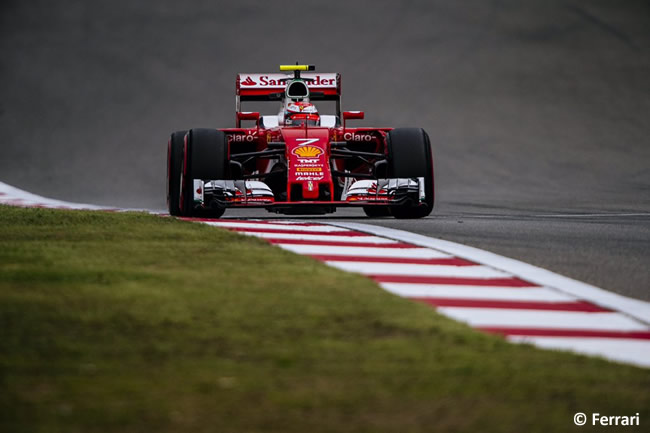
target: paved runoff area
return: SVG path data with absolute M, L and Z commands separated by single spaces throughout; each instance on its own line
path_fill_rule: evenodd
M 278 220 L 187 219 L 261 238 L 284 249 L 312 257 L 336 268 L 365 275 L 393 294 L 427 304 L 448 317 L 466 323 L 480 331 L 502 335 L 510 341 L 530 343 L 543 348 L 567 350 L 650 368 L 650 303 L 621 296 L 522 262 L 463 245 L 399 230 L 360 223 L 319 223 Z M 29 207 L 102 210 L 125 210 L 98 206 L 71 203 L 49 199 L 23 191 L 0 182 L 0 204 Z

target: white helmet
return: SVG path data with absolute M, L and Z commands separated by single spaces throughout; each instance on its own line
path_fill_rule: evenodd
M 305 124 L 309 126 L 320 126 L 320 117 L 317 108 L 312 104 L 308 102 L 289 102 L 286 107 L 284 114 L 284 124 L 288 126 L 304 126 Z

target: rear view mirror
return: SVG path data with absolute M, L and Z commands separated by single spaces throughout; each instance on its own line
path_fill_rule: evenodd
M 345 120 L 360 119 L 364 119 L 365 113 L 362 111 L 344 111 L 343 114 L 343 119 Z
M 359 119 L 364 119 L 365 113 L 362 111 L 345 111 L 342 113 L 343 119 L 343 126 L 345 130 L 347 120 Z
M 238 111 L 237 116 L 240 120 L 258 120 L 260 116 L 260 112 L 239 112 Z
M 238 112 L 236 113 L 237 121 L 237 127 L 241 127 L 241 121 L 244 120 L 254 120 L 259 128 L 259 123 L 260 113 L 258 112 Z

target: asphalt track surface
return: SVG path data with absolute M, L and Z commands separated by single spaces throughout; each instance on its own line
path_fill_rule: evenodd
M 342 72 L 344 108 L 366 110 L 366 119 L 358 125 L 424 127 L 432 137 L 436 168 L 437 205 L 431 217 L 416 221 L 362 218 L 361 211 L 341 210 L 329 218 L 348 221 L 362 220 L 470 245 L 520 260 L 626 295 L 650 301 L 650 4 L 645 1 L 368 1 L 288 2 L 244 1 L 228 2 L 32 1 L 4 0 L 0 6 L 0 124 L 0 180 L 40 195 L 71 201 L 127 207 L 163 208 L 167 133 L 190 127 L 228 127 L 234 124 L 234 77 L 237 72 L 273 72 L 279 64 L 298 60 L 316 64 L 318 70 Z M 224 216 L 274 217 L 264 211 L 238 211 Z

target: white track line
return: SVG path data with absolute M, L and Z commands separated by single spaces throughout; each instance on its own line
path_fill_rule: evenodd
M 387 257 L 402 258 L 426 258 L 424 259 L 452 258 L 453 256 L 449 254 L 426 248 L 403 248 L 398 251 L 393 251 L 394 249 L 387 249 L 383 248 L 379 249 L 371 247 L 343 246 L 300 245 L 296 244 L 284 244 L 280 243 L 275 245 L 298 254 L 317 255 L 337 255 L 343 258 L 347 256 L 372 257 L 387 258 Z
M 343 228 L 334 226 L 322 225 L 314 225 L 304 226 L 288 224 L 268 223 L 241 223 L 233 221 L 225 221 L 221 221 L 205 222 L 204 223 L 209 225 L 228 228 L 251 229 L 258 229 L 289 230 L 297 232 L 350 232 L 350 230 Z
M 529 343 L 542 348 L 548 349 L 576 351 L 584 354 L 600 356 L 617 361 L 650 367 L 650 341 L 646 340 L 642 340 L 611 338 L 590 338 L 568 337 L 549 337 L 507 336 L 508 341 L 520 343 Z
M 399 243 L 397 241 L 387 238 L 368 235 L 369 236 L 348 236 L 326 235 L 314 235 L 306 233 L 266 233 L 241 231 L 240 233 L 267 239 L 280 240 L 294 240 L 317 241 L 322 241 L 343 242 L 351 244 L 358 243 L 389 244 Z
M 21 207 L 35 207 L 56 209 L 81 210 L 85 210 L 124 211 L 140 211 L 158 215 L 167 213 L 164 211 L 159 211 L 137 208 L 118 208 L 105 206 L 77 203 L 70 202 L 43 197 L 14 187 L 10 185 L 0 182 L 0 204 Z
M 461 215 L 457 214 L 439 215 L 442 217 L 460 219 L 504 219 L 523 218 L 527 219 L 534 218 L 597 218 L 620 217 L 650 217 L 650 213 L 596 213 L 574 214 L 479 214 Z
M 613 312 L 585 312 L 563 311 L 513 310 L 502 308 L 441 307 L 437 307 L 438 311 L 452 318 L 469 324 L 474 327 L 511 327 L 548 329 L 634 331 L 646 331 L 647 327 L 642 324 L 619 313 Z
M 461 278 L 509 278 L 511 275 L 493 268 L 479 265 L 473 266 L 457 266 L 435 265 L 413 264 L 389 263 L 356 262 L 338 261 L 325 261 L 329 265 L 347 271 L 360 273 L 366 275 L 397 275 L 420 276 L 454 277 Z
M 380 283 L 381 287 L 390 292 L 399 296 L 425 298 L 425 297 L 459 299 L 486 300 L 517 301 L 550 302 L 567 302 L 576 301 L 577 299 L 573 297 L 548 288 L 522 288 L 481 286 L 437 285 L 394 283 Z
M 357 223 L 348 223 L 334 222 L 329 224 L 373 234 L 379 236 L 385 236 L 399 241 L 443 251 L 452 255 L 508 272 L 515 276 L 538 285 L 552 288 L 571 295 L 577 298 L 586 300 L 603 307 L 618 311 L 650 325 L 650 303 L 626 297 L 549 271 L 517 260 L 504 257 L 490 252 L 448 241 L 428 237 L 400 230 Z
M 0 182 L 0 204 L 4 204 L 22 207 L 41 207 L 67 209 L 92 210 L 101 210 L 114 209 L 108 207 L 86 204 L 72 203 L 54 199 L 47 198 L 21 190 L 4 183 Z
M 650 217 L 650 213 L 593 213 L 589 214 L 542 214 L 532 215 L 532 217 L 538 217 L 545 218 L 543 217 L 560 218 L 590 218 L 613 217 Z M 515 214 L 514 217 L 518 217 Z

